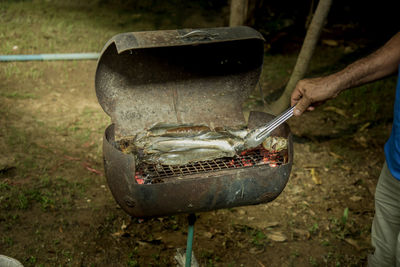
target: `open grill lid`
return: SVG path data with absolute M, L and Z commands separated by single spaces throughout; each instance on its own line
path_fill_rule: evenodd
M 245 125 L 245 121 L 242 112 L 242 104 L 256 86 L 260 75 L 263 62 L 264 46 L 264 40 L 260 33 L 251 28 L 242 26 L 194 30 L 190 29 L 125 33 L 116 35 L 105 45 L 98 63 L 95 80 L 96 93 L 100 104 L 115 125 L 115 132 L 116 138 L 133 135 L 156 123 L 162 122 L 173 123 L 188 123 L 205 124 L 212 127 Z

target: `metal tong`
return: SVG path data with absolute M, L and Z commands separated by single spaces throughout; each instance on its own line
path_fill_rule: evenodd
M 295 107 L 295 104 L 294 106 L 288 109 L 278 116 L 264 125 L 253 130 L 246 135 L 244 139 L 244 149 L 248 149 L 256 147 L 262 143 L 271 133 L 274 130 L 291 117 L 293 116 L 293 112 Z

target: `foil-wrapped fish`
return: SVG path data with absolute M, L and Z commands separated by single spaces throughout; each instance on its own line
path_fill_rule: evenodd
M 185 151 L 179 151 L 164 153 L 160 153 L 148 154 L 143 157 L 142 161 L 151 164 L 174 165 L 183 165 L 191 162 L 195 162 L 202 161 L 219 158 L 232 156 L 232 153 L 226 153 L 222 151 L 217 149 L 203 148 L 198 148 L 194 149 L 190 149 Z
M 168 139 L 158 138 L 162 140 L 157 140 L 144 149 L 144 153 L 154 153 L 155 151 L 164 152 L 176 152 L 189 150 L 198 148 L 215 149 L 228 153 L 235 153 L 235 147 L 239 144 L 240 140 L 236 140 L 229 138 L 210 139 L 206 139 L 201 136 L 197 137 L 191 138 L 172 138 Z
M 139 135 L 130 143 L 134 148 L 128 150 L 126 144 L 121 143 L 121 150 L 128 151 L 136 151 L 140 161 L 151 164 L 174 165 L 183 165 L 192 162 L 207 160 L 224 157 L 233 157 L 243 145 L 243 138 L 247 133 L 247 129 L 239 128 L 235 129 L 221 128 L 212 130 L 208 127 L 203 125 L 181 124 L 163 124 L 159 123 L 150 128 L 148 131 Z

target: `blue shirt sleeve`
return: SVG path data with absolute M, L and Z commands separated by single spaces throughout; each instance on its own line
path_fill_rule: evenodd
M 398 180 L 400 180 L 400 66 L 399 69 L 399 73 L 397 82 L 394 109 L 394 113 L 393 124 L 391 134 L 389 138 L 384 147 L 386 160 L 389 169 L 392 175 Z

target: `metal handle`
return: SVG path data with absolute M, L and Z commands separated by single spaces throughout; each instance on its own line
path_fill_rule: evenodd
M 253 148 L 257 146 L 263 142 L 269 135 L 269 134 L 287 120 L 294 115 L 293 114 L 293 113 L 295 106 L 293 106 L 285 111 L 281 114 L 269 122 L 265 125 L 255 129 L 246 135 L 244 142 L 244 148 L 247 149 Z
M 190 32 L 183 35 L 176 37 L 181 39 L 186 38 L 199 37 L 203 38 L 214 39 L 217 35 L 218 34 L 213 34 L 209 32 L 202 30 L 194 30 Z
M 291 117 L 293 116 L 293 113 L 295 106 L 292 107 L 288 109 L 280 115 L 275 118 L 276 119 L 271 120 L 268 124 L 261 128 L 259 128 L 259 132 L 256 137 L 256 140 L 258 140 L 262 139 L 266 137 L 274 130 Z

